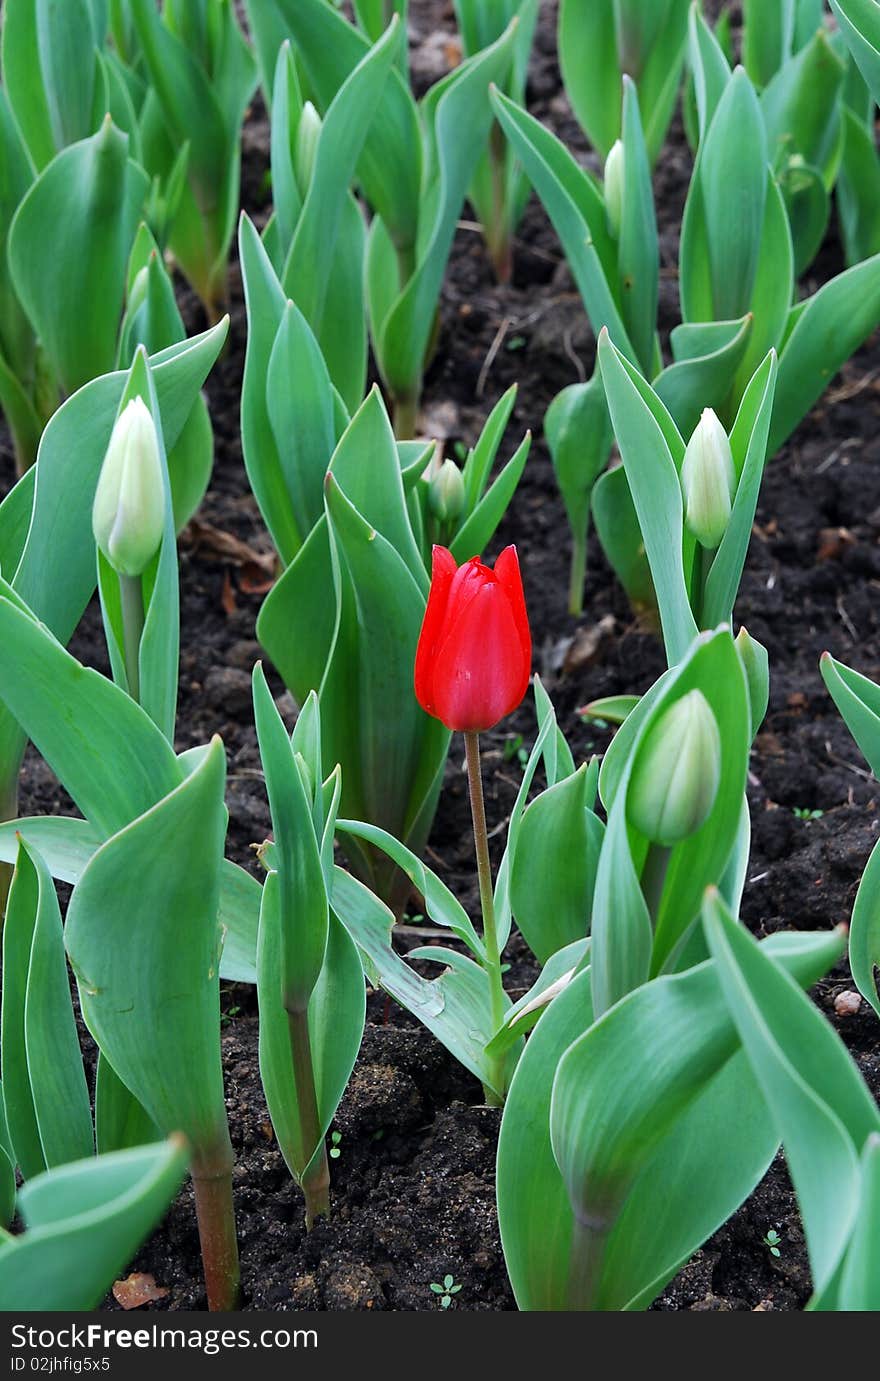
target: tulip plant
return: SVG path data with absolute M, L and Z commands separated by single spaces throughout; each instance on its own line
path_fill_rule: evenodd
M 747 386 L 729 436 L 715 412 L 706 407 L 686 443 L 662 398 L 616 348 L 604 327 L 599 340 L 599 360 L 607 401 L 623 464 L 603 474 L 593 490 L 593 512 L 605 552 L 634 602 L 656 602 L 670 666 L 682 657 L 699 629 L 711 629 L 721 622 L 730 622 L 752 530 L 772 417 L 777 367 L 775 353 L 771 350 Z
M 372 344 L 382 376 L 394 400 L 395 433 L 403 440 L 415 434 L 423 374 L 435 345 L 439 293 L 460 210 L 488 142 L 493 115 L 488 100 L 490 83 L 505 84 L 514 58 L 517 25 L 512 23 L 501 37 L 435 84 L 417 105 L 398 66 L 390 72 L 357 163 L 356 178 L 373 213 L 367 245 L 365 292 Z M 322 0 L 275 0 L 320 111 L 327 114 L 338 93 L 370 51 L 370 39 Z M 400 45 L 405 37 L 391 16 L 397 37 L 389 40 Z
M 328 1134 L 359 1057 L 369 988 L 383 988 L 476 1078 L 500 1122 L 496 1197 L 504 1256 L 519 1309 L 581 1312 L 643 1309 L 754 1189 L 782 1147 L 804 1227 L 815 1312 L 880 1310 L 880 1113 L 851 1057 L 806 993 L 844 955 L 845 928 L 751 936 L 739 917 L 749 870 L 748 760 L 769 703 L 769 653 L 732 619 L 765 465 L 880 318 L 880 166 L 872 123 L 880 90 L 880 3 L 830 0 L 838 28 L 826 27 L 821 0 L 743 0 L 742 67 L 732 68 L 732 27 L 679 0 L 560 0 L 559 59 L 574 111 L 605 164 L 600 181 L 522 107 L 538 0 L 454 0 L 464 59 L 416 102 L 410 87 L 404 0 L 251 0 L 247 39 L 229 0 L 5 0 L 0 95 L 0 398 L 21 476 L 0 504 L 0 1308 L 94 1310 L 190 1173 L 209 1309 L 239 1306 L 239 1260 L 221 1043 L 220 980 L 254 985 L 259 1015 L 259 1069 L 276 1143 L 303 1196 L 307 1230 L 332 1211 Z M 503 394 L 467 453 L 415 438 L 423 377 L 438 339 L 441 283 L 467 196 L 504 281 L 529 179 L 553 220 L 598 341 L 593 374 L 553 400 L 544 427 L 574 541 L 569 607 L 582 609 L 589 518 L 633 605 L 657 612 L 668 668 L 642 697 L 621 694 L 585 707 L 617 730 L 603 758 L 577 763 L 538 675 L 533 678 L 536 726 L 493 876 L 479 739 L 521 706 L 532 674 L 533 635 L 515 546 L 484 562 L 524 471 L 531 436 L 498 465 L 517 390 Z M 238 244 L 248 329 L 240 421 L 246 475 L 277 556 L 277 575 L 255 625 L 274 670 L 252 672 L 254 724 L 272 824 L 253 875 L 227 859 L 226 755 L 220 738 L 175 751 L 180 631 L 176 537 L 206 491 L 214 444 L 202 387 L 226 340 L 227 320 L 187 340 L 170 271 L 175 263 L 217 318 L 239 204 L 240 128 L 259 75 L 271 121 L 271 212 L 260 230 L 242 213 Z M 680 241 L 681 324 L 658 338 L 660 259 L 651 174 L 674 109 L 686 52 L 692 68 L 684 113 L 695 156 Z M 423 859 L 454 735 L 462 734 L 480 902 L 478 922 Z M 880 1017 L 880 844 L 865 865 L 848 934 L 852 980 Z M 822 677 L 873 771 L 880 775 L 880 687 L 825 654 Z M 29 742 L 73 803 L 72 814 L 19 818 L 16 785 Z M 796 285 L 824 240 L 834 194 L 849 268 L 802 300 Z M 66 648 L 97 590 L 110 675 L 81 664 Z M 443 939 L 400 955 L 394 926 L 414 896 Z M 514 925 L 536 965 L 530 988 L 514 992 L 506 975 Z M 78 1018 L 98 1047 L 93 1089 L 86 1078 Z M 56 880 L 72 888 L 63 920 Z
M 341 785 L 339 766 L 324 780 L 322 775 L 320 709 L 313 691 L 300 712 L 292 738 L 288 735 L 259 666 L 254 675 L 255 716 L 275 838 L 261 853 L 269 872 L 262 890 L 256 963 L 260 1019 L 260 1069 L 273 1126 L 285 1160 L 304 1191 L 307 1227 L 329 1212 L 329 1168 L 324 1140 L 357 1058 L 365 1021 L 365 989 L 361 962 L 352 938 L 329 908 L 328 895 L 332 887 L 333 843 Z
M 529 197 L 529 185 L 497 123 L 492 125 L 487 148 L 475 172 L 468 194 L 480 221 L 491 261 L 498 281 L 504 283 L 510 280 L 513 267 L 513 238 Z M 515 46 L 508 79 L 503 89 L 517 104 L 524 104 L 527 70 L 539 8 L 537 0 L 453 0 L 465 58 L 472 58 L 499 40 L 512 19 L 517 18 Z
M 257 84 L 257 65 L 238 25 L 232 0 L 170 0 L 160 12 L 153 0 L 124 0 L 126 39 L 134 46 L 127 60 L 149 79 L 137 119 L 145 169 L 163 185 L 183 177 L 169 242 L 175 258 L 200 297 L 211 321 L 217 321 L 226 308 L 228 256 L 239 205 L 240 139 L 243 116 Z
M 505 1108 L 498 1154 L 498 1208 L 506 1261 L 520 1309 L 597 1310 L 645 1308 L 679 1267 L 752 1190 L 783 1140 L 804 1214 L 814 1276 L 814 1308 L 844 1308 L 877 1288 L 876 1274 L 862 1271 L 866 1237 L 875 1229 L 879 1115 L 844 1047 L 796 987 L 813 983 L 842 953 L 843 932 L 776 935 L 758 947 L 735 919 L 748 858 L 748 818 L 743 799 L 748 747 L 755 724 L 747 682 L 728 631 L 698 637 L 684 661 L 652 689 L 622 727 L 603 765 L 599 784 L 609 817 L 595 872 L 590 941 L 574 963 L 538 996 L 545 1008 L 515 1068 Z M 809 1166 L 824 1157 L 837 1157 L 843 1181 L 811 1179 Z M 534 1024 L 536 997 L 517 1006 Z M 504 1030 L 515 1032 L 515 1008 Z
M 487 482 L 514 404 L 514 391 L 497 404 L 462 471 L 448 464 L 439 478 L 434 445 L 395 441 L 379 392 L 375 388 L 349 418 L 308 321 L 286 297 L 266 251 L 250 220 L 241 226 L 241 257 L 250 324 L 242 399 L 242 437 L 250 482 L 284 568 L 260 612 L 257 629 L 261 643 L 301 706 L 313 690 L 319 694 L 324 759 L 342 765 L 342 814 L 381 826 L 420 852 L 434 816 L 449 734 L 422 713 L 413 698 L 407 665 L 414 654 L 427 596 L 431 538 L 446 540 L 459 561 L 490 541 L 520 480 L 530 443 L 527 437 L 490 486 Z M 371 848 L 352 838 L 347 843 L 355 870 L 398 910 L 409 883 Z
M 645 139 L 651 163 L 656 161 L 675 108 L 687 46 L 687 17 L 690 0 L 561 0 L 559 11 L 559 53 L 564 85 L 576 116 L 596 151 L 605 159 L 621 134 L 620 80 L 625 74 L 636 84 L 645 121 Z
M 653 386 L 679 428 L 689 434 L 704 407 L 712 407 L 727 427 L 733 423 L 753 375 L 771 348 L 779 357 L 768 448 L 771 455 L 781 446 L 842 364 L 880 320 L 880 256 L 875 256 L 833 278 L 808 299 L 793 303 L 795 282 L 792 240 L 784 199 L 770 169 L 766 129 L 756 94 L 744 71 L 704 64 L 695 56 L 702 137 L 685 210 L 680 249 L 680 276 L 683 323 L 670 334 L 672 362 L 664 366 L 656 331 L 659 259 L 648 160 L 635 87 L 624 78 L 622 141 L 609 159 L 604 190 L 551 133 L 499 92 L 491 97 L 499 119 L 553 220 L 595 330 L 606 327 L 613 345 Z M 595 433 L 584 444 L 581 468 L 568 450 L 557 457 L 557 472 L 573 491 L 566 505 L 583 525 L 586 493 L 602 462 L 602 447 Z M 549 422 L 551 441 L 573 448 L 572 429 Z M 588 412 L 592 405 L 585 385 L 573 402 Z M 734 190 L 738 200 L 735 214 L 728 203 Z M 582 525 L 576 538 L 582 549 Z
M 6 1312 L 63 1311 L 90 1311 L 98 1308 L 104 1295 L 164 1214 L 175 1194 L 185 1171 L 186 1149 L 179 1137 L 161 1143 L 80 1160 L 36 1176 L 20 1192 L 15 1204 L 27 1230 L 15 1237 L 0 1230 L 0 1297 Z
M 237 1297 L 238 1266 L 231 1193 L 232 1155 L 223 1096 L 219 1017 L 220 895 L 226 816 L 223 800 L 225 763 L 220 740 L 177 758 L 161 730 L 122 689 L 76 663 L 7 585 L 0 592 L 0 620 L 18 648 L 18 668 L 0 665 L 0 694 L 9 710 L 51 763 L 85 817 L 86 829 L 68 826 L 67 835 L 79 856 L 76 887 L 67 912 L 65 944 L 77 981 L 81 1012 L 101 1052 L 97 1096 L 99 1145 L 130 1145 L 132 1122 L 142 1127 L 144 1116 L 164 1135 L 181 1131 L 188 1141 L 210 1308 L 232 1308 Z M 138 964 L 132 964 L 130 936 L 139 934 Z M 167 1000 L 170 982 L 177 997 L 170 1009 Z M 27 822 L 19 822 L 19 833 L 29 838 Z

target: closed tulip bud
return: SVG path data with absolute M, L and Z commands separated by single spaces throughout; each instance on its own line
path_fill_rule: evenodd
M 141 575 L 157 551 L 163 537 L 165 512 L 165 490 L 157 435 L 151 412 L 140 396 L 129 402 L 115 423 L 98 481 L 93 507 L 92 522 L 95 541 L 112 567 L 120 574 L 134 577 Z
M 735 639 L 735 645 L 745 672 L 751 711 L 751 721 L 752 735 L 756 734 L 766 714 L 769 698 L 769 661 L 767 649 L 750 635 L 743 626 Z
M 447 523 L 456 521 L 463 511 L 465 500 L 464 481 L 459 467 L 450 459 L 446 459 L 429 482 L 429 505 L 432 515 L 440 522 Z
M 609 230 L 616 239 L 620 234 L 623 200 L 625 156 L 623 142 L 619 139 L 614 143 L 607 156 L 604 168 L 604 196 Z
M 713 550 L 718 547 L 728 526 L 736 484 L 733 458 L 728 437 L 714 411 L 706 408 L 686 448 L 681 471 L 681 481 L 685 505 L 685 523 L 703 547 Z
M 677 700 L 662 716 L 639 751 L 630 781 L 627 800 L 627 812 L 630 823 L 653 843 L 671 847 L 693 834 L 704 824 L 714 806 L 720 780 L 721 760 L 720 734 L 714 713 L 702 693 L 696 688 Z
M 305 198 L 312 179 L 318 140 L 323 122 L 311 101 L 305 101 L 297 130 L 294 160 L 295 175 L 300 195 Z
M 509 545 L 498 558 L 493 571 L 476 556 L 459 568 L 448 549 L 435 545 L 428 602 L 416 652 L 414 681 L 416 697 L 424 710 L 451 729 L 469 733 L 490 729 L 519 705 L 527 689 L 531 663 L 531 639 L 516 548 Z

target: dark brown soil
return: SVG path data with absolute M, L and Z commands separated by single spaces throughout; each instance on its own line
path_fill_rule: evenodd
M 875 339 L 854 358 L 767 470 L 736 616 L 771 650 L 771 707 L 752 754 L 750 793 L 754 838 L 743 918 L 759 936 L 786 927 L 824 928 L 848 919 L 862 869 L 878 832 L 876 786 L 824 689 L 816 663 L 824 648 L 873 677 L 880 677 L 880 353 Z M 499 1114 L 480 1105 L 480 1089 L 427 1033 L 378 994 L 371 996 L 363 1051 L 334 1125 L 342 1137 L 333 1163 L 334 1219 L 305 1236 L 300 1196 L 274 1142 L 258 1076 L 255 1001 L 250 989 L 228 986 L 223 992 L 227 1103 L 237 1156 L 236 1193 L 246 1307 L 268 1309 L 436 1309 L 430 1284 L 450 1272 L 461 1286 L 454 1308 L 512 1310 L 494 1212 L 494 1151 Z M 519 491 L 494 545 L 518 543 L 535 641 L 535 660 L 576 756 L 603 750 L 609 736 L 583 724 L 576 707 L 600 695 L 645 690 L 665 667 L 655 635 L 637 624 L 594 541 L 584 617 L 566 615 L 568 532 L 542 433 L 542 417 L 554 394 L 592 368 L 593 339 L 552 230 L 534 201 L 519 232 L 513 285 L 499 289 L 490 275 L 479 235 L 465 225 L 457 237 L 442 303 L 443 334 L 425 389 L 426 432 L 471 442 L 491 406 L 514 380 L 520 384 L 509 446 L 530 426 L 537 436 Z M 182 645 L 179 748 L 222 734 L 229 759 L 230 855 L 247 867 L 270 826 L 251 717 L 250 670 L 259 653 L 253 626 L 262 595 L 253 592 L 254 572 L 215 553 L 206 525 L 233 533 L 261 553 L 271 549 L 246 483 L 238 433 L 238 404 L 246 329 L 238 273 L 232 269 L 232 343 L 207 384 L 217 446 L 215 477 L 196 526 L 181 539 Z M 793 1195 L 780 1157 L 752 1198 L 677 1277 L 654 1307 L 666 1310 L 800 1310 L 810 1293 L 804 1243 Z M 136 1263 L 170 1291 L 160 1308 L 204 1307 L 191 1194 L 186 1189 Z M 430 849 L 430 862 L 476 916 L 478 908 L 460 743 L 455 741 Z M 664 332 L 677 321 L 677 230 L 692 161 L 677 123 L 655 177 L 663 260 L 661 311 Z M 559 85 L 552 4 L 544 6 L 529 88 L 529 107 L 585 158 L 591 158 Z M 529 747 L 536 727 L 528 702 L 485 741 L 489 827 L 505 821 L 518 787 L 517 736 Z M 855 1017 L 836 1018 L 833 998 L 854 986 L 844 962 L 814 993 L 820 1007 L 836 1025 L 875 1094 L 880 1092 L 880 1027 L 865 1003 Z M 422 88 L 446 70 L 443 34 L 455 32 L 447 0 L 411 0 L 414 80 Z M 258 220 L 265 212 L 268 125 L 258 102 L 244 132 L 243 203 Z M 23 814 L 67 808 L 46 766 L 31 752 L 22 775 Z M 78 657 L 105 667 L 99 612 L 91 608 L 72 644 Z M 536 969 L 516 937 L 509 951 L 511 989 L 527 987 Z M 841 253 L 832 238 L 805 288 L 839 271 Z M 569 671 L 574 636 L 601 628 L 592 656 Z M 198 308 L 181 288 L 189 329 L 201 327 Z M 782 1237 L 779 1259 L 761 1241 L 771 1227 Z

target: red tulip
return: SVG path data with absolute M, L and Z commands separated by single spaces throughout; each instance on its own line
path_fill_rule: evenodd
M 491 728 L 520 704 L 528 685 L 531 662 L 531 639 L 516 548 L 510 545 L 500 554 L 492 571 L 476 556 L 457 569 L 453 555 L 443 546 L 434 546 L 430 592 L 415 659 L 415 694 L 422 708 L 454 731 L 477 732 Z

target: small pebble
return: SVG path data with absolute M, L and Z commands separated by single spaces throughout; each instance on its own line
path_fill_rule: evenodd
M 859 993 L 852 991 L 844 991 L 837 994 L 834 1000 L 834 1009 L 836 1014 L 841 1017 L 849 1017 L 857 1015 L 861 1006 L 861 997 Z

